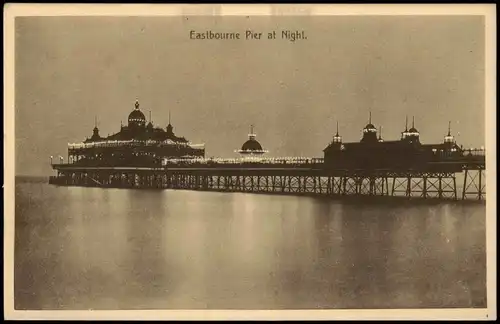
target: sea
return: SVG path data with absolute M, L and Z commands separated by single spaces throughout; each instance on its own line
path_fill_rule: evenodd
M 47 177 L 16 177 L 15 204 L 14 305 L 17 310 L 49 310 L 238 309 L 281 309 L 481 308 L 486 307 L 486 238 L 485 229 L 486 207 L 484 202 L 442 201 L 419 201 L 337 200 L 309 197 L 174 190 L 113 189 L 48 185 Z

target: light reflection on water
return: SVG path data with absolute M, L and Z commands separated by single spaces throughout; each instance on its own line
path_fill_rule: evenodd
M 141 190 L 58 187 L 39 182 L 18 182 L 16 188 L 15 303 L 17 309 L 246 309 L 351 308 L 480 307 L 486 306 L 485 271 L 485 206 L 480 204 L 445 203 L 413 205 L 330 201 L 308 197 L 275 196 L 234 193 Z

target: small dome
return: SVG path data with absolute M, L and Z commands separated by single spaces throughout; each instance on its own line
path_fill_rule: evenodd
M 249 139 L 242 145 L 241 150 L 242 151 L 261 151 L 263 150 L 261 144 L 257 141 L 254 139 Z
M 256 138 L 256 134 L 253 133 L 253 125 L 251 125 L 250 133 L 248 135 L 248 140 L 242 145 L 241 149 L 237 151 L 241 154 L 256 154 L 258 155 L 266 153 L 268 151 L 264 151 L 261 145 L 255 138 Z
M 418 133 L 418 130 L 415 128 L 414 127 L 410 128 L 411 129 L 407 132 L 414 133 Z
M 367 124 L 363 130 L 363 133 L 366 134 L 374 134 L 378 131 L 377 130 L 373 124 L 369 123 L 370 124 Z

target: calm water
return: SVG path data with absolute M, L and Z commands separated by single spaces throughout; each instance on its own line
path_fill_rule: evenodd
M 238 193 L 226 193 L 85 188 L 52 186 L 41 180 L 18 178 L 16 186 L 15 309 L 267 309 L 332 308 L 486 307 L 485 205 L 466 203 L 415 204 L 399 203 L 395 204 L 339 202 L 307 197 L 273 196 Z

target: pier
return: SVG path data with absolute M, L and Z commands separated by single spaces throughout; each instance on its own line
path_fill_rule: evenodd
M 175 159 L 160 167 L 131 167 L 79 166 L 71 163 L 51 165 L 58 173 L 50 178 L 50 183 L 59 185 L 120 188 L 175 189 L 210 191 L 329 196 L 333 197 L 352 196 L 384 196 L 431 199 L 472 200 L 485 200 L 485 159 L 484 150 L 468 150 L 463 157 L 430 162 L 418 169 L 345 169 L 328 168 L 322 158 L 308 159 L 262 159 L 257 162 L 246 162 L 235 159 L 230 162 L 220 162 L 212 159 L 184 160 Z M 458 173 L 464 176 L 462 189 L 459 193 L 456 180 Z
M 205 144 L 194 144 L 185 138 L 175 135 L 169 114 L 168 126 L 164 129 L 152 124 L 151 112 L 148 123 L 137 100 L 128 118 L 128 125 L 120 124 L 120 131 L 105 138 L 100 136 L 96 118 L 92 136 L 81 143 L 69 143 L 67 164 L 60 155 L 60 163 L 53 163 L 53 156 L 50 162 L 57 175 L 50 177 L 49 182 L 57 185 L 114 188 L 179 189 L 190 190 L 326 196 L 333 197 L 359 196 L 465 200 L 485 200 L 485 149 L 464 149 L 457 144 L 451 132 L 451 122 L 448 123 L 448 131 L 441 143 L 433 144 L 421 144 L 414 116 L 409 129 L 407 117 L 400 139 L 387 141 L 372 123 L 371 111 L 360 141 L 344 143 L 339 133 L 339 123 L 332 140 L 323 151 L 324 157 L 263 157 L 269 152 L 257 141 L 252 124 L 247 139 L 240 148 L 233 151 L 239 154 L 239 158 L 205 158 Z M 463 175 L 463 183 L 457 184 L 457 175 Z

